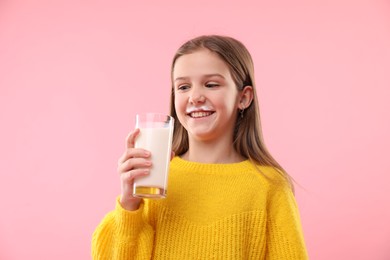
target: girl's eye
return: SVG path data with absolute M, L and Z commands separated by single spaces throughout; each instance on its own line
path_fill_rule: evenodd
M 213 83 L 208 83 L 205 85 L 207 88 L 211 88 L 219 86 L 219 84 Z
M 179 90 L 183 90 L 181 91 L 186 90 L 189 88 L 189 85 L 181 85 L 176 88 Z

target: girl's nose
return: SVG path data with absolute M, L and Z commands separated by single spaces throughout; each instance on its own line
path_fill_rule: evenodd
M 190 95 L 189 100 L 189 102 L 193 104 L 202 103 L 204 102 L 206 98 L 205 97 L 200 91 L 193 90 Z

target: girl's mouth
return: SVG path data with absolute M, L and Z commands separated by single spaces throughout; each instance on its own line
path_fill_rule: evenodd
M 192 118 L 201 118 L 209 116 L 215 112 L 212 111 L 195 111 L 187 114 Z

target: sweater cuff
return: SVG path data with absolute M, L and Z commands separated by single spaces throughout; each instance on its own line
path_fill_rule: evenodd
M 119 200 L 119 196 L 116 201 L 115 216 L 116 227 L 119 232 L 119 234 L 124 234 L 122 235 L 128 236 L 132 234 L 137 234 L 138 230 L 139 230 L 143 223 L 142 212 L 143 212 L 144 204 L 143 200 L 142 200 L 138 209 L 133 211 L 129 211 L 123 208 L 120 203 Z

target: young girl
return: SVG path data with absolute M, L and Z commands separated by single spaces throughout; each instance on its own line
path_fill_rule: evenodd
M 127 147 L 119 162 L 118 170 L 120 174 L 122 191 L 117 201 L 115 210 L 107 214 L 94 233 L 92 241 L 92 254 L 94 259 L 281 259 L 308 259 L 303 236 L 297 206 L 293 195 L 291 179 L 282 168 L 271 156 L 263 144 L 252 59 L 244 45 L 233 38 L 213 35 L 198 37 L 187 42 L 177 51 L 172 64 L 172 85 L 171 114 L 175 119 L 173 146 L 176 156 L 171 160 L 169 177 L 167 198 L 159 200 L 132 198 L 133 182 L 135 178 L 148 174 L 151 164 L 149 151 L 134 148 L 134 143 L 139 133 L 138 128 L 127 137 Z

